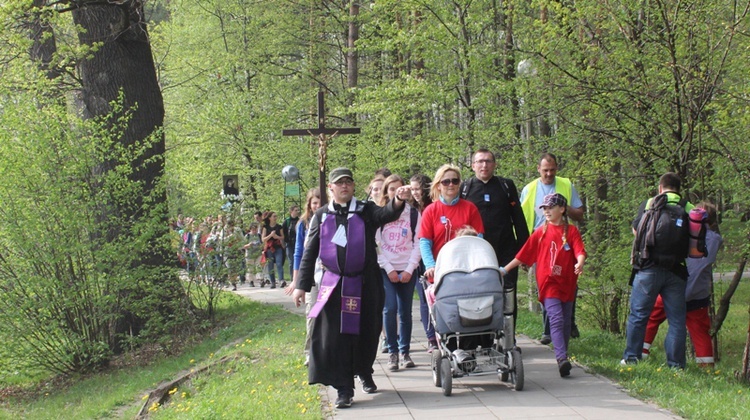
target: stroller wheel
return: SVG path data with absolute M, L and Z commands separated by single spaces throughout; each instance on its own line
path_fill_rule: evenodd
M 444 396 L 450 396 L 452 392 L 452 382 L 451 363 L 450 359 L 446 357 L 441 359 L 440 368 L 441 374 L 441 385 L 442 391 Z
M 442 383 L 441 376 L 441 352 L 438 348 L 431 353 L 431 366 L 432 370 L 433 382 L 436 387 L 441 387 Z
M 510 373 L 510 379 L 511 383 L 516 391 L 521 391 L 524 386 L 524 370 L 521 353 L 519 350 L 512 350 L 510 353 L 512 363 Z
M 508 382 L 510 373 L 508 372 L 510 371 L 502 371 L 500 375 L 500 380 L 503 382 Z

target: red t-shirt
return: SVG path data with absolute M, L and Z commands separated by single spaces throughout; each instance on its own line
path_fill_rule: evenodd
M 574 269 L 578 255 L 585 255 L 585 249 L 579 230 L 573 225 L 568 224 L 567 247 L 563 243 L 564 225 L 559 226 L 548 224 L 545 233 L 543 225 L 536 229 L 516 256 L 522 263 L 529 266 L 536 263 L 536 276 L 539 293 L 539 301 L 543 302 L 545 298 L 557 298 L 564 302 L 569 302 L 574 300 L 576 292 L 578 275 L 575 274 Z
M 433 258 L 437 258 L 439 251 L 447 242 L 455 237 L 456 231 L 467 225 L 471 226 L 480 234 L 484 234 L 484 226 L 479 212 L 476 206 L 471 202 L 460 198 L 456 205 L 450 206 L 438 201 L 427 206 L 423 213 L 420 226 L 419 237 L 431 240 L 433 244 L 432 249 Z

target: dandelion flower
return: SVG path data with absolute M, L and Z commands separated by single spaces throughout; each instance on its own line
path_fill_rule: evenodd
M 177 387 L 174 388 L 170 390 L 169 390 L 168 394 L 171 395 L 175 394 L 177 391 Z
M 149 398 L 149 394 L 145 394 L 142 398 L 142 400 L 147 400 Z

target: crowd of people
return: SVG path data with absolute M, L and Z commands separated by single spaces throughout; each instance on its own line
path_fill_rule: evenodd
M 560 376 L 569 377 L 572 367 L 567 350 L 570 339 L 580 335 L 574 317 L 579 275 L 583 272 L 587 252 L 576 223 L 584 220 L 583 202 L 571 179 L 557 176 L 558 158 L 550 153 L 541 154 L 537 168 L 539 176 L 524 186 L 520 194 L 513 180 L 496 175 L 497 161 L 493 151 L 479 148 L 472 156 L 472 177 L 462 180 L 460 168 L 447 164 L 440 167 L 432 178 L 419 173 L 406 179 L 385 169 L 377 171 L 358 200 L 353 172 L 345 167 L 329 172 L 327 190 L 309 189 L 303 209 L 293 205 L 282 224 L 274 211 L 258 212 L 245 230 L 230 220 L 207 218 L 199 224 L 190 219 L 178 219 L 176 229 L 180 230 L 187 270 L 203 276 L 213 264 L 226 267 L 226 281 L 235 288 L 238 281 L 275 287 L 277 280 L 298 306 L 305 305 L 308 316 L 304 361 L 309 370 L 309 383 L 332 386 L 338 391 L 337 409 L 351 406 L 356 377 L 367 394 L 378 391 L 371 374 L 378 349 L 389 354 L 388 370 L 416 367 L 411 357 L 412 299 L 415 289 L 420 299 L 420 316 L 430 351 L 437 349 L 436 335 L 429 316 L 428 295 L 418 277 L 433 278 L 439 251 L 463 229 L 490 242 L 497 257 L 507 299 L 512 299 L 514 325 L 517 312 L 516 293 L 519 266 L 527 270 L 544 313 L 541 344 L 553 344 Z M 685 368 L 686 317 L 700 364 L 712 365 L 713 353 L 708 335 L 706 287 L 721 240 L 716 227 L 716 209 L 709 203 L 698 204 L 709 214 L 708 257 L 686 265 L 684 257 L 667 266 L 644 258 L 633 261 L 633 290 L 627 327 L 627 345 L 621 364 L 636 364 L 649 354 L 658 325 L 667 318 L 670 327 L 665 344 L 668 366 Z M 679 200 L 680 178 L 670 172 L 660 179 L 659 194 L 666 194 L 675 205 Z M 644 202 L 633 221 L 634 234 L 648 206 Z M 283 270 L 288 259 L 291 282 L 287 287 Z M 327 192 L 328 204 L 321 206 L 321 194 Z M 680 202 L 685 213 L 693 207 Z M 210 249 L 218 256 L 206 258 Z
M 254 212 L 252 221 L 246 222 L 239 218 L 223 213 L 214 216 L 210 215 L 201 220 L 179 214 L 171 224 L 172 229 L 179 239 L 177 255 L 181 265 L 186 269 L 189 278 L 198 279 L 211 284 L 227 285 L 237 291 L 237 284 L 247 284 L 251 287 L 268 285 L 273 289 L 277 287 L 277 278 L 281 288 L 286 288 L 284 264 L 287 259 L 291 262 L 294 254 L 299 207 L 295 205 L 290 208 L 290 216 L 282 224 L 278 224 L 278 214 L 272 211 Z

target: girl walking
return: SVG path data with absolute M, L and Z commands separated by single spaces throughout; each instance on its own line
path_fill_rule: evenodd
M 380 266 L 385 290 L 385 302 L 383 314 L 383 321 L 389 355 L 388 369 L 392 371 L 399 371 L 399 351 L 401 355 L 401 366 L 408 368 L 416 367 L 410 356 L 410 344 L 412 333 L 412 303 L 415 285 L 417 281 L 416 273 L 421 259 L 417 238 L 420 218 L 419 212 L 407 202 L 403 211 L 398 219 L 381 227 L 376 234 L 376 242 L 379 247 L 378 262 Z M 389 176 L 383 183 L 384 193 L 379 204 L 384 207 L 389 200 L 393 200 L 399 187 L 404 186 L 405 182 L 402 177 L 394 174 Z
M 539 300 L 545 307 L 550 322 L 551 336 L 561 378 L 568 376 L 572 367 L 568 359 L 567 348 L 570 337 L 573 307 L 577 286 L 577 279 L 583 269 L 586 253 L 580 233 L 574 225 L 569 224 L 566 212 L 567 200 L 560 193 L 553 193 L 545 196 L 539 208 L 543 210 L 545 220 L 544 224 L 537 228 L 513 260 L 500 270 L 503 275 L 522 264 L 529 266 L 537 264 L 536 277 L 539 294 Z

